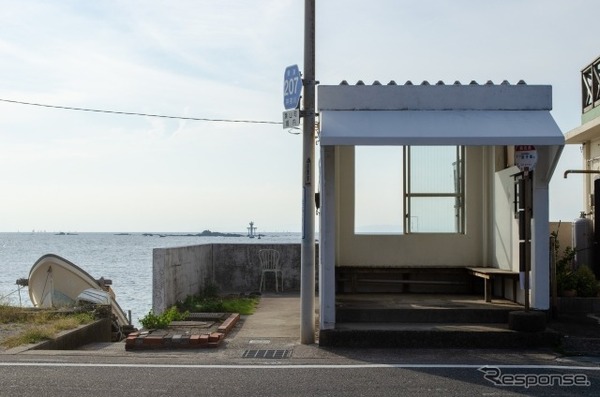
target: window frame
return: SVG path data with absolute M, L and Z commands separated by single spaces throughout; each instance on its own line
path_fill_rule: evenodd
M 465 169 L 466 146 L 456 145 L 437 145 L 433 146 L 417 145 L 409 146 L 405 145 L 401 145 L 402 158 L 400 163 L 401 171 L 396 177 L 401 178 L 401 186 L 398 184 L 400 205 L 402 231 L 357 231 L 357 202 L 357 156 L 354 160 L 354 196 L 355 200 L 353 234 L 358 235 L 392 235 L 427 234 L 466 234 L 465 188 L 466 184 Z M 446 191 L 442 192 L 414 192 L 411 188 L 412 153 L 410 149 L 414 147 L 422 148 L 433 147 L 448 147 L 455 148 L 454 159 L 452 163 L 454 179 L 453 184 L 453 192 Z M 420 231 L 414 227 L 413 214 L 411 203 L 414 198 L 454 198 L 454 229 L 446 231 Z M 355 152 L 360 145 L 355 145 Z

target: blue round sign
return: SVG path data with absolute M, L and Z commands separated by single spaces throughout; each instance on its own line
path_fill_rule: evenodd
M 302 89 L 302 82 L 301 73 L 297 65 L 293 65 L 286 67 L 284 75 L 284 91 L 283 89 L 284 97 L 283 96 L 284 104 L 284 109 L 294 109 L 298 107 Z

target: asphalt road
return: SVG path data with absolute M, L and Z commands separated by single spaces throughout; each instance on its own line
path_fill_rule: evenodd
M 527 395 L 540 396 L 600 396 L 600 367 L 597 362 L 571 361 L 551 362 L 523 356 L 523 360 L 515 360 L 513 356 L 481 352 L 450 360 L 444 360 L 453 352 L 441 352 L 439 362 L 432 362 L 431 357 L 436 352 L 428 352 L 428 360 L 414 355 L 377 362 L 369 351 L 364 351 L 367 360 L 285 360 L 254 360 L 246 362 L 213 364 L 194 355 L 170 360 L 166 354 L 155 360 L 144 357 L 130 358 L 112 358 L 30 355 L 2 356 L 0 363 L 0 396 L 42 396 L 46 397 L 91 396 L 350 396 L 484 396 Z

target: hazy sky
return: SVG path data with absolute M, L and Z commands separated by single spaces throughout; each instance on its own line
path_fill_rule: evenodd
M 243 231 L 252 219 L 262 232 L 301 230 L 301 136 L 290 134 L 279 125 L 190 121 L 61 110 L 0 102 L 0 231 L 202 231 Z M 216 119 L 281 121 L 283 73 L 287 65 L 303 63 L 304 0 L 180 0 L 176 1 L 140 0 L 64 1 L 0 0 L 0 99 L 76 107 Z M 553 85 L 553 116 L 564 133 L 580 125 L 580 70 L 600 54 L 598 42 L 590 27 L 597 24 L 597 2 L 593 0 L 452 0 L 371 0 L 317 0 L 316 75 L 321 84 L 337 84 L 342 80 L 417 82 L 486 81 Z M 582 167 L 579 146 L 566 147 L 551 184 L 550 219 L 570 221 L 582 210 L 581 176 L 561 177 L 565 169 Z

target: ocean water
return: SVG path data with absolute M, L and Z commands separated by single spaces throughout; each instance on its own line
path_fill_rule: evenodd
M 19 289 L 15 281 L 20 278 L 28 278 L 29 272 L 34 263 L 42 256 L 49 253 L 58 255 L 76 264 L 96 279 L 101 277 L 112 280 L 112 286 L 118 303 L 125 312 L 130 310 L 133 324 L 139 327 L 139 319 L 145 316 L 152 308 L 152 249 L 157 248 L 175 247 L 215 243 L 262 244 L 301 243 L 301 233 L 264 233 L 260 239 L 244 237 L 210 237 L 186 236 L 187 233 L 154 233 L 151 237 L 138 232 L 125 235 L 111 233 L 85 233 L 61 235 L 52 233 L 37 233 L 0 233 L 0 302 L 32 307 L 27 287 Z

